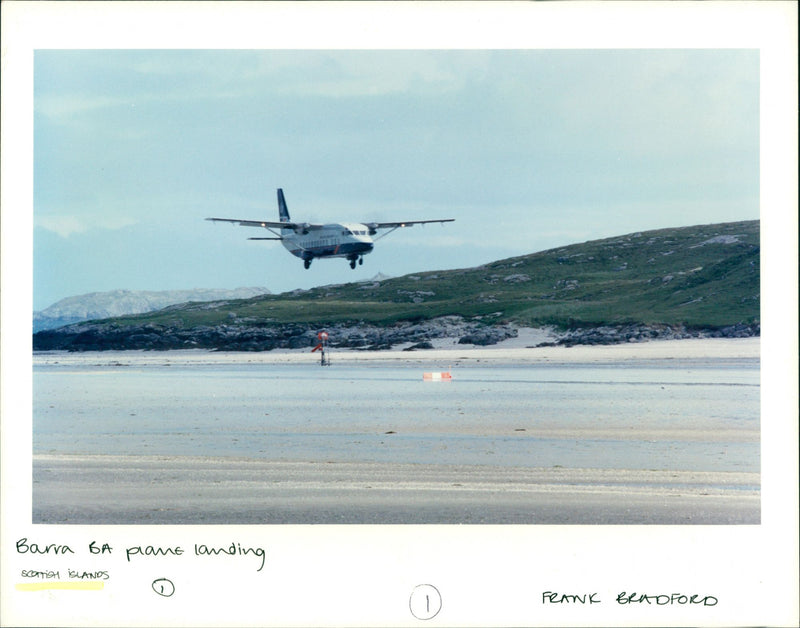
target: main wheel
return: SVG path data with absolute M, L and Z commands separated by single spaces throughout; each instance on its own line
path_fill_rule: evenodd
M 305 261 L 304 259 L 304 267 L 305 269 L 309 269 L 311 264 L 311 260 L 310 259 L 306 259 Z
M 351 269 L 355 269 L 356 264 L 356 260 L 354 259 L 352 260 L 350 260 L 350 265 Z

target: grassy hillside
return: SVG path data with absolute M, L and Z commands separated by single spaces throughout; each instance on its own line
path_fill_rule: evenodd
M 365 321 L 383 326 L 401 320 L 423 320 L 445 315 L 459 315 L 469 318 L 480 317 L 487 322 L 513 322 L 523 325 L 554 325 L 562 328 L 627 323 L 682 325 L 693 327 L 715 327 L 760 321 L 760 284 L 759 221 L 751 221 L 658 230 L 587 242 L 499 261 L 475 268 L 419 273 L 372 283 L 352 283 L 241 300 L 174 306 L 158 312 L 114 319 L 119 325 L 151 323 L 187 329 L 201 325 L 265 325 L 291 322 L 325 324 Z

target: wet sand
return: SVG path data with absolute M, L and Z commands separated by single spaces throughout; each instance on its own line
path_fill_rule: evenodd
M 758 524 L 761 518 L 758 473 L 537 468 L 402 464 L 273 462 L 248 459 L 141 456 L 104 456 L 34 455 L 33 521 L 43 523 L 106 524 L 609 524 Z
M 266 459 L 177 455 L 91 455 L 62 452 L 33 454 L 33 523 L 110 524 L 758 524 L 760 520 L 760 475 L 754 472 L 722 471 L 575 468 L 348 461 L 324 462 L 291 462 Z M 525 336 L 494 348 L 457 347 L 423 351 L 331 352 L 335 363 L 424 364 L 426 370 L 445 370 L 448 365 L 469 364 L 582 363 L 629 364 L 633 361 L 759 359 L 759 338 L 667 341 L 595 347 L 525 348 Z M 34 355 L 35 365 L 86 365 L 102 367 L 164 365 L 221 365 L 243 363 L 307 363 L 319 360 L 304 350 L 250 354 L 197 351 L 117 352 L 85 354 L 47 353 Z M 682 441 L 677 424 L 652 436 L 665 441 Z M 730 433 L 705 435 L 711 440 L 731 437 Z M 569 435 L 577 440 L 588 436 L 577 433 Z M 753 440 L 738 434 L 735 440 Z

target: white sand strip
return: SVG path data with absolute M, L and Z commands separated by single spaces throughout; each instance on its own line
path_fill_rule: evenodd
M 500 345 L 488 348 L 469 346 L 454 348 L 411 351 L 368 351 L 331 349 L 327 353 L 333 364 L 388 362 L 394 364 L 435 364 L 443 368 L 460 364 L 609 363 L 638 360 L 723 359 L 758 359 L 760 355 L 760 337 L 735 339 L 693 339 L 656 341 L 597 346 L 551 347 L 530 348 Z M 33 365 L 64 365 L 125 366 L 170 365 L 272 364 L 281 363 L 314 364 L 319 362 L 318 354 L 313 354 L 308 350 L 278 350 L 266 352 L 220 352 L 200 350 L 156 351 L 121 351 L 74 353 L 62 352 L 48 352 L 34 353 Z

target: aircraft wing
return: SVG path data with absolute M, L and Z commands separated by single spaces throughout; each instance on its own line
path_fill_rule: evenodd
M 210 221 L 227 222 L 237 224 L 241 226 L 268 228 L 294 228 L 299 225 L 295 223 L 287 222 L 273 222 L 267 221 L 245 220 L 221 218 L 212 218 L 214 217 L 205 219 Z
M 373 229 L 396 228 L 409 227 L 417 224 L 438 223 L 452 222 L 456 219 L 435 219 L 433 220 L 421 220 L 398 222 L 376 223 L 365 223 L 369 228 Z
M 323 225 L 319 224 L 288 222 L 265 221 L 237 219 L 217 218 L 211 217 L 205 219 L 211 221 L 235 223 L 240 226 L 265 228 L 272 229 L 291 229 L 297 231 L 305 231 L 323 228 Z

